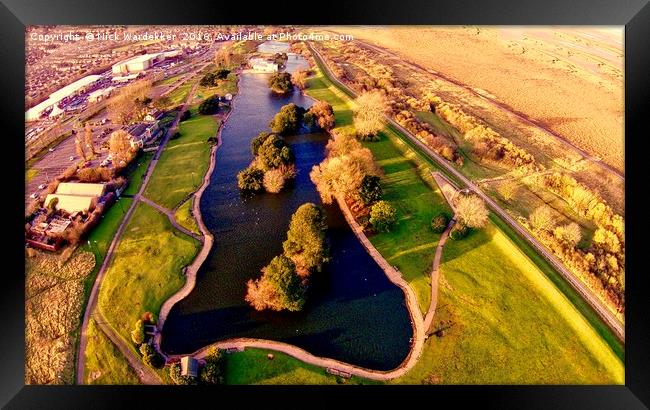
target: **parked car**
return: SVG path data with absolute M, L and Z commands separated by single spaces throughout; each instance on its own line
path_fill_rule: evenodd
M 34 193 L 30 195 L 30 198 L 35 199 L 38 197 L 38 192 L 34 192 Z
M 55 149 L 56 148 L 49 148 L 49 152 L 53 152 Z
M 76 158 L 74 156 L 70 156 L 69 159 L 71 161 L 72 161 Z
M 42 189 L 46 188 L 46 185 L 44 184 L 42 184 L 38 186 L 38 189 Z

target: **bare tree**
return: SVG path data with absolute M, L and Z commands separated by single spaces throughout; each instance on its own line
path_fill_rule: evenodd
M 109 151 L 113 158 L 114 163 L 119 165 L 121 161 L 128 162 L 132 153 L 132 148 L 131 148 L 129 135 L 126 131 L 122 130 L 117 130 L 111 134 L 109 141 Z
M 552 210 L 548 205 L 542 205 L 537 208 L 531 213 L 529 217 L 529 221 L 531 225 L 534 229 L 550 231 L 554 228 L 556 224 L 554 218 Z
M 76 136 L 74 141 L 75 145 L 75 149 L 78 156 L 83 159 L 85 160 L 86 158 L 85 152 L 84 152 L 82 144 L 80 138 L 79 140 L 79 136 Z
M 291 77 L 291 80 L 294 85 L 300 89 L 303 90 L 307 87 L 307 71 L 305 70 L 301 70 L 294 72 Z
M 379 91 L 371 91 L 362 94 L 355 100 L 356 104 L 354 108 L 354 124 L 358 135 L 362 137 L 371 137 L 376 135 L 384 126 L 384 117 L 386 110 L 386 105 L 384 95 Z
M 226 46 L 222 46 L 215 54 L 215 58 L 214 60 L 216 65 L 220 67 L 226 67 L 230 65 L 231 63 L 231 59 L 230 52 Z
M 94 149 L 93 136 L 92 128 L 89 121 L 85 123 L 84 134 L 85 144 L 87 148 L 88 148 L 91 155 L 92 157 L 92 155 L 96 154 L 95 147 Z
M 457 219 L 463 224 L 471 228 L 479 228 L 486 225 L 488 217 L 488 211 L 484 201 L 479 196 L 472 194 L 467 195 L 460 195 L 456 200 L 455 208 Z

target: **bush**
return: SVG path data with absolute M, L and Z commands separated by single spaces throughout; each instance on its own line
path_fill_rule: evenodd
M 307 274 L 311 271 L 321 271 L 323 263 L 327 261 L 328 250 L 325 243 L 325 232 L 327 228 L 326 215 L 324 210 L 320 207 L 312 203 L 305 203 L 299 207 L 292 217 L 287 235 L 287 239 L 283 244 L 283 249 L 286 256 L 292 259 L 301 273 Z
M 253 156 L 257 156 L 259 148 L 264 142 L 271 134 L 267 132 L 260 132 L 251 142 L 251 151 Z
M 374 229 L 380 232 L 389 232 L 391 227 L 397 220 L 397 214 L 395 209 L 389 202 L 383 201 L 379 201 L 372 206 L 370 213 L 370 218 L 369 220 L 372 225 Z
M 449 236 L 451 239 L 458 240 L 465 238 L 469 232 L 469 228 L 465 225 L 464 224 L 459 222 L 455 224 L 450 233 Z
M 380 200 L 383 193 L 382 188 L 380 184 L 380 177 L 372 175 L 365 175 L 363 179 L 359 188 L 359 197 L 365 206 Z
M 192 115 L 190 110 L 185 110 L 181 116 L 180 118 L 180 122 L 185 121 L 190 118 L 191 118 L 191 114 Z
M 239 172 L 237 177 L 238 179 L 238 185 L 241 190 L 254 192 L 259 191 L 263 188 L 264 171 L 261 170 L 250 165 L 249 167 Z
M 447 215 L 443 213 L 441 213 L 433 217 L 431 224 L 432 230 L 436 233 L 440 233 L 444 232 L 449 222 Z
M 293 91 L 293 85 L 291 81 L 291 74 L 284 72 L 281 73 L 274 73 L 269 79 L 268 84 L 272 91 L 279 94 L 284 94 Z
M 205 358 L 206 363 L 201 370 L 199 376 L 201 383 L 208 385 L 213 385 L 222 384 L 224 381 L 224 372 L 225 358 L 222 350 L 217 348 L 212 348 Z
M 161 368 L 164 364 L 164 359 L 160 355 L 150 344 L 144 343 L 140 346 L 139 350 L 142 356 L 143 362 L 147 365 L 153 368 Z
M 271 169 L 264 174 L 263 185 L 266 191 L 270 193 L 277 193 L 281 191 L 285 183 L 285 179 L 283 174 L 281 170 L 277 169 Z
M 219 99 L 216 95 L 207 99 L 200 104 L 198 108 L 198 112 L 203 115 L 212 115 L 218 112 L 219 108 Z
M 170 365 L 169 372 L 170 377 L 176 385 L 197 385 L 198 381 L 194 377 L 188 376 L 181 376 L 181 368 L 180 363 L 174 363 Z
M 284 105 L 271 121 L 269 126 L 273 132 L 283 135 L 294 133 L 299 129 L 305 110 L 293 103 Z
M 144 328 L 144 324 L 142 320 L 137 320 L 134 325 L 134 327 L 132 331 L 131 332 L 131 338 L 134 344 L 139 345 L 140 345 L 144 342 L 145 336 Z
M 170 138 L 172 140 L 178 139 L 181 135 L 182 134 L 178 131 L 174 132 Z

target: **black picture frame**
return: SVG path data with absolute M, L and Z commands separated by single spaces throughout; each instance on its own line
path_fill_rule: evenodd
M 648 117 L 650 57 L 650 7 L 647 0 L 606 0 L 543 1 L 525 0 L 429 2 L 423 0 L 375 1 L 323 5 L 317 14 L 310 4 L 281 0 L 263 3 L 151 0 L 124 1 L 42 0 L 2 0 L 0 7 L 0 60 L 3 66 L 0 81 L 4 131 L 2 156 L 5 169 L 5 237 L 2 254 L 9 263 L 3 270 L 0 303 L 3 319 L 0 340 L 0 373 L 0 403 L 8 408 L 110 408 L 164 405 L 181 400 L 183 406 L 197 405 L 202 398 L 215 405 L 230 400 L 245 408 L 256 400 L 291 407 L 328 403 L 345 408 L 374 401 L 405 403 L 415 398 L 430 406 L 467 404 L 483 408 L 589 408 L 646 408 L 650 403 L 649 312 L 644 300 L 648 293 L 647 268 L 643 263 L 642 255 L 646 244 L 642 236 L 649 226 L 642 216 L 645 181 L 648 172 L 642 167 L 648 132 L 644 124 Z M 246 386 L 215 389 L 197 388 L 192 389 L 155 387 L 24 386 L 24 270 L 22 222 L 9 215 L 20 215 L 24 182 L 16 177 L 24 166 L 21 147 L 24 130 L 24 26 L 40 24 L 335 24 L 529 25 L 625 25 L 625 79 L 626 219 L 633 222 L 627 226 L 627 260 L 625 386 L 413 386 L 341 388 L 276 386 L 262 389 Z

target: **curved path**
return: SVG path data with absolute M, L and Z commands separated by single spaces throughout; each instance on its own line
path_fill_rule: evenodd
M 146 188 L 153 170 L 157 163 L 164 148 L 173 134 L 176 130 L 182 114 L 187 108 L 195 93 L 198 83 L 197 81 L 190 91 L 186 100 L 181 108 L 178 112 L 171 126 L 167 131 L 147 169 L 145 175 L 138 192 L 133 198 L 132 203 L 121 222 L 115 234 L 101 266 L 98 272 L 90 294 L 80 330 L 80 334 L 79 343 L 77 351 L 77 363 L 76 374 L 77 384 L 84 384 L 85 358 L 85 354 L 87 343 L 87 327 L 90 316 L 95 312 L 100 285 L 109 266 L 120 238 L 144 192 Z M 118 336 L 116 346 L 124 353 L 123 339 Z M 133 361 L 133 353 L 130 349 L 126 349 L 126 356 L 130 363 Z M 105 323 L 105 320 L 100 320 L 99 322 Z M 111 339 L 115 344 L 115 339 Z
M 625 341 L 625 332 L 623 322 L 579 279 L 548 249 L 529 232 L 492 198 L 486 194 L 471 180 L 456 169 L 453 165 L 438 154 L 390 117 L 386 115 L 385 120 L 405 137 L 404 141 L 414 146 L 426 156 L 435 161 L 438 166 L 446 172 L 451 175 L 484 200 L 488 207 L 505 222 L 555 269 L 587 303 L 591 306 L 594 311 L 613 332 L 616 337 L 623 342 Z M 323 68 L 323 74 L 338 88 L 354 96 L 356 93 L 343 83 L 334 75 L 317 50 L 308 42 L 308 47 L 317 62 L 318 66 Z
M 441 261 L 445 243 L 449 237 L 449 234 L 456 221 L 453 217 L 439 239 L 434 258 L 431 276 L 431 300 L 430 305 L 424 320 L 424 330 L 428 336 L 435 313 L 438 297 L 439 275 L 439 266 Z
M 139 199 L 143 202 L 154 208 L 160 212 L 167 216 L 171 224 L 178 230 L 202 242 L 204 241 L 204 236 L 195 233 L 189 230 L 182 226 L 178 223 L 172 210 L 170 210 L 141 195 Z

